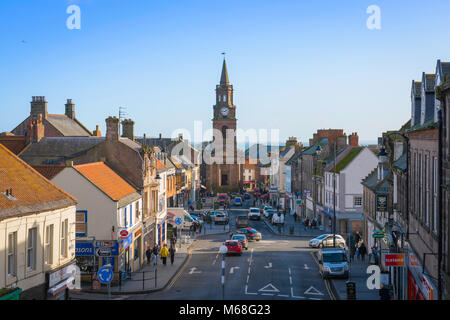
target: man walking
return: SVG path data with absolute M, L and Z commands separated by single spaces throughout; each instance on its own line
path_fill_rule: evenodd
M 152 251 L 154 260 L 154 264 L 156 267 L 157 263 L 157 258 L 159 251 L 158 245 L 159 244 L 155 243 L 153 248 Z
M 359 248 L 359 254 L 361 255 L 361 259 L 364 263 L 365 261 L 365 256 L 367 252 L 367 249 L 364 243 L 365 242 L 362 242 Z
M 149 245 L 148 245 L 147 249 L 145 253 L 147 258 L 147 264 L 150 264 L 152 251 Z
M 174 246 L 171 246 L 169 250 L 170 257 L 171 263 L 172 266 L 173 264 L 176 250 Z

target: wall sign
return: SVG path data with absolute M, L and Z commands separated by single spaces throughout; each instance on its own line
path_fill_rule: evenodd
M 386 212 L 387 210 L 387 196 L 385 195 L 377 195 L 377 211 L 380 212 Z

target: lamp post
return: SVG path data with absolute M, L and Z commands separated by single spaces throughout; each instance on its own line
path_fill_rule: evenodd
M 225 275 L 225 256 L 228 250 L 228 248 L 224 245 L 222 245 L 219 249 L 219 250 L 222 255 L 222 273 L 221 277 L 222 291 L 222 300 L 224 300 L 224 293 Z
M 313 211 L 314 209 L 313 216 L 315 219 L 316 215 L 316 211 L 317 195 L 316 178 L 315 176 L 317 172 L 317 157 L 320 156 L 320 155 L 322 151 L 322 148 L 319 144 L 314 153 L 314 154 L 316 157 L 316 162 L 315 166 L 316 170 L 314 170 L 314 162 L 313 165 L 313 172 L 314 178 L 313 176 L 314 184 L 314 202 Z
M 336 247 L 336 214 L 335 216 L 336 208 L 336 203 L 335 205 L 336 199 L 336 154 L 336 143 L 334 143 L 334 158 L 333 181 L 333 247 Z

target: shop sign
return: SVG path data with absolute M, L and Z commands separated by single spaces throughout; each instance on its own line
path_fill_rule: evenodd
M 53 287 L 60 282 L 67 279 L 72 276 L 74 276 L 77 268 L 75 262 L 73 263 L 68 265 L 62 268 L 51 273 L 48 273 L 48 286 L 49 288 Z
M 115 246 L 116 242 L 117 241 L 96 241 L 95 244 L 96 247 L 111 247 Z
M 405 264 L 405 258 L 404 254 L 385 254 L 385 266 L 404 266 Z
M 378 195 L 377 198 L 377 212 L 386 212 L 387 210 L 387 196 L 385 195 Z
M 142 229 L 138 229 L 140 230 L 136 231 L 134 237 L 136 238 L 140 236 L 142 232 Z
M 120 234 L 121 238 L 122 239 L 126 239 L 128 236 L 128 231 L 126 229 L 122 229 L 124 230 L 121 230 L 119 234 Z
M 430 300 L 434 300 L 434 295 L 435 287 L 431 283 L 427 277 L 422 273 L 422 267 L 415 254 L 410 252 L 409 257 L 409 262 L 410 270 L 411 274 L 415 280 L 416 285 L 425 299 Z
M 112 248 L 110 247 L 98 247 L 97 249 L 96 247 L 95 254 L 96 256 L 105 257 L 113 256 L 112 255 Z
M 92 243 L 93 242 L 82 242 L 76 241 L 75 254 L 77 256 L 93 256 L 94 254 L 94 247 Z

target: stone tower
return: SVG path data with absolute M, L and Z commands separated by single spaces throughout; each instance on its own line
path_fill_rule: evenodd
M 233 87 L 229 81 L 226 63 L 224 58 L 222 69 L 220 84 L 216 86 L 216 103 L 213 107 L 213 118 L 212 120 L 213 128 L 220 132 L 223 142 L 223 159 L 222 163 L 215 163 L 208 165 L 207 172 L 207 188 L 210 190 L 220 191 L 221 190 L 237 190 L 239 185 L 241 166 L 238 162 L 237 155 L 236 128 L 237 128 L 236 107 L 233 103 Z

